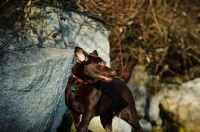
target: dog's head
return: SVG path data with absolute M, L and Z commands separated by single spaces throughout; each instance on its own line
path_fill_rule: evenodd
M 81 48 L 79 47 L 75 47 L 75 51 L 74 51 L 76 62 L 84 67 L 84 71 L 83 69 L 84 74 L 91 77 L 95 80 L 97 81 L 100 80 L 107 82 L 113 81 L 112 80 L 112 79 L 114 76 L 115 78 L 116 72 L 111 69 L 108 67 L 107 67 L 105 62 L 102 58 L 98 57 L 98 54 L 96 50 L 89 54 Z

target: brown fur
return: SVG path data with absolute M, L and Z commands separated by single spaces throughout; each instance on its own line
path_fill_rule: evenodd
M 65 93 L 66 95 L 66 104 L 69 110 L 74 122 L 77 132 L 87 132 L 89 123 L 92 118 L 96 116 L 100 115 L 101 122 L 106 132 L 112 132 L 112 118 L 119 115 L 120 112 L 123 117 L 123 119 L 129 123 L 135 130 L 137 132 L 142 132 L 142 129 L 138 121 L 134 100 L 130 90 L 129 89 L 126 84 L 122 79 L 118 78 L 114 78 L 116 72 L 105 66 L 105 62 L 102 58 L 98 57 L 97 51 L 93 51 L 90 55 L 81 48 L 77 47 L 75 49 L 75 57 L 77 63 L 73 66 L 72 70 L 72 74 L 69 78 L 67 84 Z M 137 62 L 137 60 L 131 62 L 128 69 L 130 73 Z M 127 81 L 130 79 L 127 71 L 122 78 Z M 80 115 L 82 115 L 82 118 L 80 122 Z

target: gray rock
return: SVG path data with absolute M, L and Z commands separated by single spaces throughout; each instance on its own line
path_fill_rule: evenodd
M 113 120 L 112 124 L 113 132 L 131 132 L 131 126 L 123 120 L 119 119 L 118 117 L 114 117 Z M 101 124 L 100 117 L 98 116 L 96 117 L 95 117 L 92 119 L 90 124 L 88 128 L 93 131 L 95 132 L 99 131 L 97 132 L 105 132 L 105 131 Z
M 0 98 L 0 106 L 1 110 L 0 119 L 0 129 L 2 132 L 6 132 L 10 131 L 15 132 L 25 132 L 30 131 L 34 132 L 51 130 L 54 131 L 59 124 L 61 120 L 62 116 L 66 109 L 63 99 L 64 99 L 64 90 L 71 65 L 73 54 L 72 50 L 48 48 L 40 49 L 32 47 L 34 48 L 27 49 L 27 52 L 15 51 L 11 51 L 4 56 L 3 59 L 7 59 L 6 63 L 0 65 L 1 70 L 0 73 L 0 81 L 1 85 Z
M 149 118 L 151 122 L 156 122 L 160 117 L 160 107 L 159 109 L 160 100 L 163 99 L 163 94 L 164 93 L 160 92 L 158 93 L 154 96 L 152 98 L 150 104 L 149 114 Z
M 173 128 L 173 122 L 174 124 L 178 124 L 180 125 L 175 125 L 183 130 L 192 131 L 200 131 L 200 128 L 199 123 L 200 117 L 199 112 L 200 114 L 200 107 L 199 109 L 200 101 L 199 103 L 200 97 L 200 90 L 199 92 L 200 84 L 200 78 L 198 78 L 193 80 L 192 80 L 182 84 L 179 88 L 180 89 L 175 89 L 167 90 L 165 91 L 166 99 L 164 97 L 161 102 L 162 114 L 162 119 L 171 119 L 169 120 Z
M 132 130 L 131 126 L 126 122 L 124 120 L 117 118 L 119 117 L 114 117 L 113 120 L 112 124 L 113 132 L 133 132 L 130 130 Z M 90 123 L 89 128 L 91 130 L 95 132 L 105 132 L 105 131 L 102 126 L 100 122 L 100 120 L 99 116 L 95 117 L 90 121 L 93 123 Z M 145 132 L 152 132 L 152 128 L 151 124 L 147 121 L 143 119 L 142 118 L 139 122 Z
M 128 83 L 128 86 L 132 93 L 135 101 L 136 108 L 139 118 L 144 118 L 145 115 L 146 103 L 147 94 L 146 89 L 145 87 L 137 84 Z
M 151 123 L 143 119 L 142 118 L 139 122 L 142 127 L 144 131 L 145 132 L 152 132 L 152 127 Z
M 31 20 L 32 24 L 32 28 L 33 26 L 37 32 L 33 33 L 32 29 L 29 29 L 26 36 L 27 40 L 28 40 L 34 44 L 37 44 L 43 47 L 49 47 L 68 48 L 72 48 L 75 46 L 79 46 L 83 48 L 89 53 L 93 51 L 93 50 L 97 50 L 99 52 L 99 56 L 100 56 L 107 62 L 107 66 L 110 66 L 110 60 L 109 53 L 110 51 L 108 34 L 106 29 L 104 25 L 101 23 L 95 20 L 88 17 L 83 13 L 78 14 L 74 12 L 63 12 L 51 7 L 51 8 L 47 7 L 43 9 L 39 9 L 35 7 L 34 6 L 31 10 L 32 14 L 37 14 L 38 11 L 42 12 L 41 15 L 48 19 L 43 19 L 39 21 L 37 19 L 35 20 Z M 62 19 L 61 21 L 61 18 L 65 18 L 64 20 Z M 67 46 L 64 45 L 65 42 Z M 62 32 L 62 34 L 60 33 L 58 32 Z

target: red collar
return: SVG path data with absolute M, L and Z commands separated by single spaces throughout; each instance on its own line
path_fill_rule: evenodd
M 72 72 L 72 76 L 76 79 L 76 81 L 82 84 L 83 82 L 84 84 L 84 80 L 83 80 L 79 78 L 74 74 Z

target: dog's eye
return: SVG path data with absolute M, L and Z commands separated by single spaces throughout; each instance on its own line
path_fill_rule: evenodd
M 104 67 L 105 66 L 100 66 L 101 71 Z
M 98 65 L 105 66 L 104 62 L 103 61 L 98 63 L 100 64 Z

